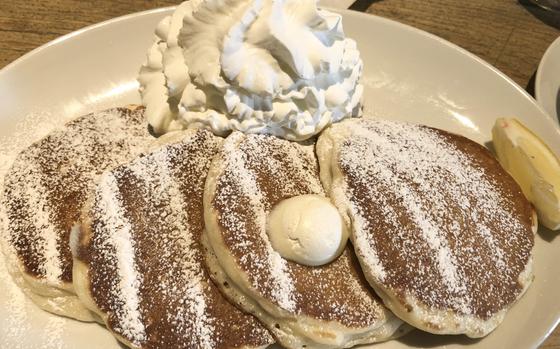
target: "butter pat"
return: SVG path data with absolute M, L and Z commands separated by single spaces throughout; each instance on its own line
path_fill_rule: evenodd
M 338 211 L 330 202 L 328 198 L 317 195 L 302 195 L 283 200 L 275 206 L 268 216 L 267 229 L 272 246 L 283 258 L 308 266 L 317 266 L 326 264 L 334 260 L 341 254 L 347 243 L 348 235 Z

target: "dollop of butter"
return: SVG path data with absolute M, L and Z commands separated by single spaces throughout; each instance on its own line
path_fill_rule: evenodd
M 340 15 L 317 8 L 316 0 L 190 0 L 179 5 L 174 13 L 160 22 L 155 31 L 156 37 L 138 77 L 143 102 L 149 122 L 157 134 L 192 127 L 205 127 L 222 136 L 236 130 L 248 133 L 265 133 L 291 140 L 304 140 L 318 133 L 327 126 L 344 118 L 360 116 L 363 87 L 359 82 L 363 65 L 355 41 L 345 37 Z
M 317 195 L 301 195 L 284 200 L 277 204 L 269 214 L 267 224 L 267 231 L 273 248 L 284 258 L 307 266 L 317 266 L 326 264 L 337 258 L 342 252 L 346 245 L 348 238 L 348 234 L 338 210 L 332 205 L 328 198 Z

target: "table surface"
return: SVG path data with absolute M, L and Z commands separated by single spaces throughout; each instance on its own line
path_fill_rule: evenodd
M 357 0 L 351 8 L 393 19 L 430 32 L 450 41 L 476 54 L 508 75 L 521 86 L 531 90 L 531 81 L 540 60 L 546 49 L 560 34 L 560 16 L 540 9 L 523 0 L 377 0 Z M 111 18 L 134 12 L 165 6 L 176 5 L 179 1 L 111 0 L 84 1 L 80 0 L 13 0 L 1 2 L 0 10 L 0 68 L 33 49 L 60 36 L 85 26 Z M 560 348 L 560 328 L 557 328 L 540 348 Z

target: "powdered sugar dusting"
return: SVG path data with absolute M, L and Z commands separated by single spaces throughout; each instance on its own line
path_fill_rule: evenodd
M 98 193 L 99 197 L 96 201 L 99 202 L 99 210 L 95 212 L 101 216 L 96 218 L 104 221 L 103 229 L 107 231 L 106 235 L 110 237 L 109 244 L 114 247 L 119 277 L 118 284 L 119 292 L 124 304 L 119 310 L 120 328 L 116 330 L 127 338 L 130 338 L 134 344 L 138 345 L 146 339 L 145 329 L 139 307 L 140 301 L 138 292 L 142 279 L 136 270 L 134 262 L 135 256 L 135 241 L 132 239 L 130 222 L 124 217 L 117 183 L 115 177 L 110 173 L 106 173 L 100 181 Z
M 376 170 L 374 180 L 392 185 L 393 189 L 401 200 L 403 205 L 407 210 L 415 225 L 419 227 L 421 233 L 426 241 L 437 257 L 437 261 L 439 272 L 443 277 L 443 281 L 450 291 L 456 294 L 461 294 L 460 302 L 467 304 L 461 304 L 461 308 L 468 312 L 470 300 L 466 293 L 466 288 L 462 280 L 465 279 L 464 275 L 460 275 L 457 266 L 457 262 L 452 254 L 444 234 L 438 225 L 425 210 L 422 204 L 422 199 L 407 184 L 395 177 L 388 165 L 393 163 L 382 163 Z M 360 160 L 353 154 L 344 153 L 344 161 L 355 163 Z M 410 158 L 403 159 L 394 156 L 394 160 L 399 166 L 401 161 L 408 166 L 415 161 Z M 395 155 L 390 147 L 390 142 L 379 146 L 385 149 L 391 149 L 389 153 Z M 388 140 L 381 137 L 375 137 L 376 142 L 387 142 Z M 405 172 L 401 169 L 397 169 L 398 172 Z M 373 191 L 369 195 L 376 195 Z M 393 224 L 398 225 L 397 220 Z M 355 205 L 354 209 L 359 212 Z
M 191 130 L 176 135 L 176 139 L 172 140 L 139 157 L 106 173 L 96 188 L 96 197 L 90 210 L 92 235 L 90 241 L 78 248 L 77 256 L 88 266 L 92 297 L 103 313 L 108 315 L 107 326 L 128 341 L 146 346 L 191 348 L 258 347 L 271 343 L 269 335 L 252 317 L 246 315 L 222 298 L 211 282 L 205 270 L 200 239 L 204 227 L 202 202 L 204 183 L 212 158 L 221 144 L 221 139 L 212 135 L 209 131 L 196 131 Z M 126 235 L 128 246 L 119 241 L 122 235 Z M 116 209 L 107 211 L 108 204 Z
M 528 235 L 526 223 L 519 220 L 519 213 L 514 212 L 508 197 L 497 189 L 497 183 L 485 168 L 435 131 L 422 126 L 383 120 L 351 120 L 334 126 L 331 132 L 337 140 L 340 152 L 338 161 L 343 172 L 349 175 L 336 196 L 346 203 L 354 220 L 355 247 L 379 283 L 391 283 L 400 278 L 387 269 L 389 260 L 380 257 L 385 242 L 371 238 L 371 232 L 376 230 L 378 224 L 383 224 L 393 233 L 388 237 L 401 248 L 399 253 L 404 262 L 417 254 L 429 263 L 419 264 L 415 275 L 425 275 L 424 278 L 439 277 L 446 290 L 442 293 L 431 289 L 423 289 L 422 282 L 411 286 L 414 293 L 429 304 L 445 304 L 463 314 L 484 313 L 484 317 L 492 315 L 486 302 L 500 303 L 496 295 L 476 293 L 476 300 L 472 296 L 473 290 L 486 282 L 502 292 L 511 287 L 517 288 L 516 281 L 522 267 L 511 264 L 512 252 L 522 261 L 529 257 L 532 244 L 532 235 Z M 476 262 L 487 266 L 484 275 L 472 275 Z M 371 216 L 368 207 L 373 204 L 382 216 Z M 432 260 L 438 271 L 434 276 L 430 265 Z M 347 137 L 335 136 L 338 129 Z M 424 245 L 432 252 L 420 252 Z M 365 203 L 365 197 L 373 203 Z
M 9 273 L 14 274 L 13 278 L 19 278 L 19 282 L 24 282 L 15 265 L 17 257 L 13 248 L 8 245 L 7 222 L 3 208 L 0 208 L 0 220 L 2 224 L 0 230 L 1 242 L 5 258 L 0 258 L 0 283 L 2 287 L 3 296 L 0 301 L 0 307 L 4 312 L 0 326 L 0 336 L 2 343 L 13 349 L 21 349 L 28 348 L 29 343 L 24 340 L 37 329 L 36 321 L 41 321 L 40 324 L 45 326 L 39 334 L 39 338 L 45 338 L 45 346 L 51 348 L 67 348 L 61 341 L 61 334 L 67 330 L 70 320 L 50 315 L 38 309 L 16 284 Z M 3 192 L 4 177 L 18 154 L 24 149 L 68 120 L 67 116 L 42 112 L 29 114 L 14 126 L 15 131 L 8 136 L 0 138 L 0 192 Z M 8 272 L 8 268 L 14 268 Z
M 45 137 L 30 145 L 15 157 L 13 164 L 7 172 L 3 190 L 2 203 L 6 211 L 6 230 L 4 235 L 8 245 L 22 261 L 26 272 L 35 278 L 44 280 L 47 286 L 56 287 L 63 283 L 71 283 L 71 256 L 67 239 L 70 230 L 78 218 L 82 206 L 99 174 L 104 170 L 126 160 L 141 151 L 146 144 L 152 139 L 142 118 L 142 110 L 110 109 L 75 119 L 62 126 L 58 125 L 56 129 L 49 123 L 38 123 L 46 130 L 52 131 L 46 135 L 42 132 L 33 132 L 33 136 L 40 135 Z
M 184 322 L 192 322 L 190 331 L 194 332 L 200 346 L 204 348 L 212 348 L 216 346 L 213 338 L 215 330 L 213 323 L 214 319 L 208 315 L 207 297 L 204 288 L 207 278 L 204 274 L 198 258 L 198 250 L 192 245 L 197 242 L 192 238 L 200 233 L 194 232 L 192 227 L 187 224 L 189 212 L 184 208 L 188 206 L 176 180 L 172 172 L 172 163 L 169 158 L 175 153 L 171 145 L 169 148 L 154 152 L 148 156 L 142 157 L 127 166 L 139 181 L 139 186 L 145 190 L 148 200 L 156 207 L 164 207 L 160 209 L 165 212 L 165 224 L 171 227 L 169 235 L 162 238 L 180 245 L 179 249 L 185 254 L 179 258 L 175 257 L 171 254 L 162 257 L 179 264 L 168 270 L 176 273 L 179 269 L 182 280 L 188 281 L 186 289 L 178 288 L 175 282 L 167 283 L 162 287 L 161 292 L 164 297 L 177 298 L 181 299 L 180 311 L 176 313 L 185 317 L 184 313 L 191 313 L 189 318 L 176 318 L 171 321 L 180 328 Z M 195 168 L 193 174 L 205 173 L 205 160 L 193 161 Z M 175 281 L 178 275 L 169 275 L 168 280 Z M 169 249 L 163 253 L 173 253 Z M 192 158 L 198 154 L 191 154 Z M 167 317 L 173 316 L 170 312 Z
M 7 242 L 9 241 L 6 228 L 7 220 L 3 208 L 0 208 L 0 222 L 2 225 L 0 231 L 0 236 L 2 240 L 0 245 L 3 249 L 5 259 L 0 260 L 0 283 L 2 286 L 5 298 L 5 302 L 1 304 L 3 309 L 7 310 L 4 316 L 4 321 L 0 327 L 0 337 L 7 343 L 11 343 L 14 349 L 24 348 L 22 344 L 14 345 L 16 343 L 21 343 L 21 338 L 28 333 L 30 324 L 26 307 L 29 301 L 13 281 L 8 272 L 8 264 L 15 263 L 16 257 Z M 19 131 L 8 137 L 3 137 L 0 141 L 0 188 L 3 192 L 4 176 L 9 169 L 17 155 L 21 150 L 28 146 L 35 140 L 40 138 L 54 128 L 54 124 L 48 125 L 39 125 L 46 120 L 51 120 L 51 115 L 44 113 L 40 114 L 30 114 L 21 122 L 15 127 Z
M 227 137 L 222 151 L 213 161 L 213 175 L 207 184 L 214 192 L 208 193 L 215 216 L 217 228 L 211 228 L 208 232 L 214 250 L 226 251 L 227 257 L 218 257 L 220 264 L 229 277 L 240 286 L 238 292 L 264 303 L 263 307 L 268 315 L 285 324 L 281 331 L 292 333 L 305 333 L 308 322 L 299 319 L 311 319 L 327 333 L 341 336 L 351 331 L 361 338 L 368 336 L 372 328 L 382 329 L 390 321 L 398 322 L 383 306 L 362 276 L 351 248 L 346 248 L 340 256 L 332 262 L 322 266 L 312 268 L 284 259 L 272 248 L 267 231 L 267 216 L 274 206 L 283 200 L 296 196 L 309 194 L 324 195 L 319 176 L 313 144 L 299 144 L 264 135 L 247 135 L 235 133 Z M 231 259 L 236 266 L 235 275 L 228 269 Z
M 30 331 L 30 326 L 29 315 L 26 307 L 30 301 L 28 301 L 23 293 L 12 280 L 8 272 L 7 261 L 0 260 L 0 282 L 2 285 L 4 301 L 0 305 L 6 311 L 1 322 L 0 331 L 0 337 L 7 343 L 20 343 L 22 338 Z M 19 344 L 18 346 L 12 348 L 16 349 L 23 348 L 23 345 Z
M 32 276 L 44 280 L 46 285 L 57 287 L 71 275 L 70 259 L 64 259 L 63 255 L 67 255 L 67 242 L 61 238 L 66 232 L 59 229 L 57 223 L 60 212 L 66 210 L 67 206 L 75 205 L 73 214 L 77 217 L 85 193 L 75 194 L 85 189 L 103 168 L 120 161 L 151 138 L 138 113 L 131 117 L 122 115 L 122 108 L 93 114 L 73 121 L 69 125 L 61 126 L 71 118 L 67 115 L 45 113 L 31 114 L 15 126 L 16 132 L 0 141 L 0 170 L 2 185 L 2 240 L 7 263 L 11 265 L 20 265 L 20 261 L 27 262 Z M 27 307 L 33 307 L 33 315 L 37 310 L 15 285 L 3 281 L 10 301 L 8 321 L 10 333 L 6 338 L 9 344 L 29 332 L 29 322 L 43 317 L 29 319 Z M 69 320 L 57 318 L 51 319 L 47 314 L 44 328 L 45 346 L 62 348 L 60 339 Z M 20 270 L 13 270 L 14 278 L 21 278 Z M 66 190 L 74 191 L 74 196 L 66 196 Z M 108 151 L 113 156 L 107 157 Z
M 36 242 L 41 247 L 38 247 L 43 253 L 44 262 L 40 264 L 41 271 L 47 282 L 53 285 L 60 284 L 59 280 L 62 273 L 60 255 L 57 246 L 58 235 L 54 227 L 51 223 L 52 219 L 50 204 L 47 201 L 45 195 L 50 190 L 43 186 L 41 182 L 34 185 L 27 185 L 24 189 L 24 194 L 30 206 L 35 208 L 33 217 L 31 222 L 34 226 L 37 232 L 41 232 L 37 238 Z M 29 169 L 31 174 L 41 171 L 34 168 L 34 164 L 30 164 Z
M 363 255 L 366 262 L 366 264 L 378 278 L 382 281 L 386 278 L 386 272 L 381 262 L 377 253 L 377 248 L 373 239 L 367 239 L 367 233 L 368 225 L 367 221 L 362 215 L 359 209 L 354 205 L 352 205 L 354 216 L 354 225 L 356 232 L 354 243 L 361 251 L 366 251 L 370 252 Z
M 45 331 L 47 335 L 43 343 L 45 349 L 59 349 L 64 347 L 64 343 L 62 337 L 64 329 L 64 326 L 68 320 L 61 317 L 55 316 L 51 316 L 46 324 Z
M 290 147 L 286 153 L 287 159 L 287 163 L 294 167 L 294 173 L 297 173 L 299 176 L 303 175 L 305 183 L 309 186 L 309 192 L 315 193 L 323 195 L 324 191 L 323 187 L 320 181 L 317 176 L 311 175 L 312 171 L 311 173 L 308 169 L 304 167 L 304 163 L 302 160 L 303 157 L 301 153 L 302 152 L 310 159 L 315 159 L 314 149 L 314 145 L 304 145 L 306 146 L 294 147 Z M 263 164 L 264 167 L 272 163 L 272 162 Z M 287 183 L 291 183 L 291 181 L 287 181 Z
M 259 235 L 264 244 L 266 256 L 270 269 L 268 273 L 274 281 L 273 293 L 272 295 L 275 301 L 284 309 L 290 311 L 295 311 L 295 301 L 293 297 L 294 289 L 293 281 L 287 269 L 286 261 L 281 256 L 278 252 L 274 250 L 268 238 L 266 230 L 266 210 L 261 190 L 258 185 L 254 174 L 249 169 L 247 165 L 247 154 L 237 148 L 239 142 L 242 137 L 240 133 L 230 136 L 224 144 L 223 152 L 227 154 L 227 169 L 228 173 L 227 177 L 234 179 L 238 184 L 238 188 L 250 199 L 250 204 L 248 208 L 252 209 L 259 231 Z M 235 229 L 240 236 L 247 235 L 244 225 L 240 222 L 236 222 L 236 217 L 229 215 L 225 219 L 228 227 Z M 219 203 L 220 195 L 227 195 L 227 192 L 223 191 L 216 198 Z M 254 285 L 256 288 L 260 287 L 259 283 Z
M 32 113 L 23 118 L 15 127 L 16 132 L 0 139 L 0 192 L 4 192 L 4 178 L 17 156 L 21 151 L 29 146 L 35 141 L 43 137 L 63 123 L 69 117 L 55 116 L 49 113 L 41 112 L 43 113 Z M 51 266 L 43 269 L 44 273 L 50 272 L 47 277 L 50 282 L 58 283 L 57 279 L 60 274 L 60 266 L 57 266 L 56 256 L 58 252 L 50 248 L 49 259 Z M 8 219 L 3 209 L 2 212 L 2 227 L 0 235 L 4 243 L 2 244 L 5 249 L 13 249 L 9 242 L 11 240 L 8 234 Z M 34 201 L 42 200 L 34 187 L 27 188 L 33 192 Z M 13 251 L 5 251 L 6 258 L 10 255 L 17 258 Z M 40 214 L 38 218 L 45 217 L 45 215 Z

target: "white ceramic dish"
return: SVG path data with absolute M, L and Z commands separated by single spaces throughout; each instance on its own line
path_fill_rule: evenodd
M 550 117 L 557 121 L 560 121 L 560 36 L 548 48 L 542 58 L 538 68 L 535 83 L 535 96 L 539 104 L 543 107 Z
M 342 9 L 346 9 L 350 7 L 354 2 L 356 0 L 320 0 L 320 5 L 324 7 L 335 8 Z
M 469 53 L 439 38 L 418 30 L 383 18 L 343 10 L 345 32 L 357 40 L 365 65 L 364 77 L 366 113 L 382 117 L 418 122 L 456 132 L 482 143 L 490 141 L 490 130 L 497 116 L 516 116 L 529 126 L 547 142 L 556 153 L 560 153 L 560 130 L 527 93 L 500 72 Z M 171 9 L 160 9 L 119 18 L 87 28 L 54 41 L 28 54 L 0 71 L 0 134 L 4 148 L 12 149 L 31 135 L 39 136 L 68 118 L 96 109 L 139 102 L 136 79 L 138 69 L 152 40 L 152 31 L 159 19 L 170 13 Z M 378 349 L 421 347 L 457 348 L 467 346 L 474 348 L 535 348 L 554 327 L 560 315 L 560 272 L 560 238 L 541 229 L 536 239 L 535 281 L 526 295 L 510 312 L 504 322 L 494 333 L 479 341 L 470 340 L 463 336 L 435 336 L 417 332 L 401 339 L 374 346 Z M 0 348 L 79 348 L 84 349 L 105 348 L 119 348 L 117 342 L 99 325 L 82 323 L 50 315 L 38 309 L 13 286 L 4 266 L 0 262 L 0 315 Z M 9 165 L 5 153 L 0 162 L 2 169 Z

